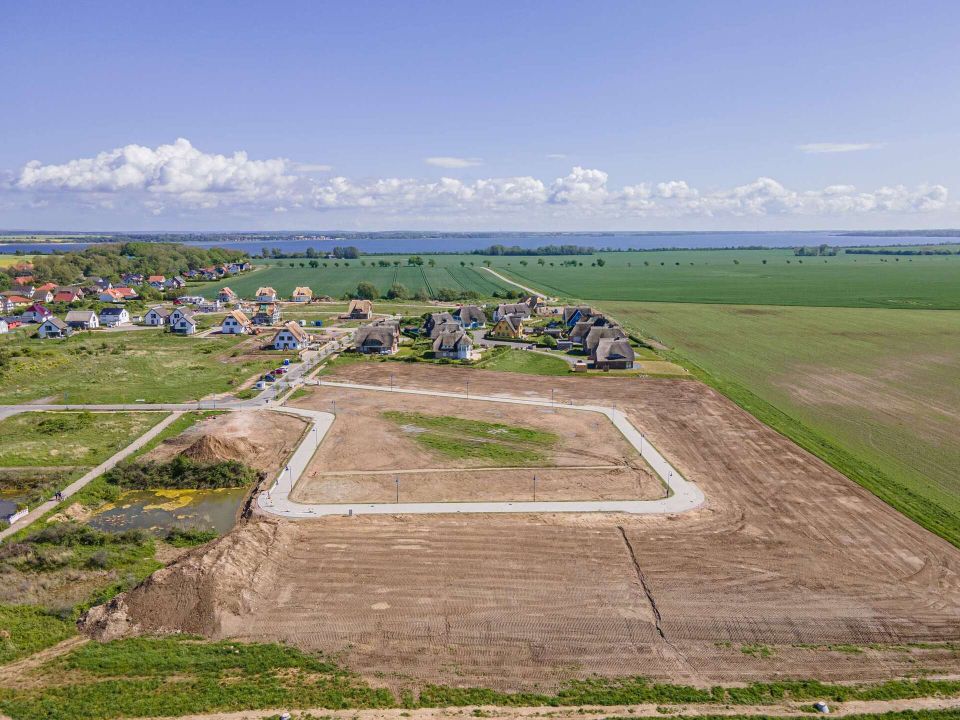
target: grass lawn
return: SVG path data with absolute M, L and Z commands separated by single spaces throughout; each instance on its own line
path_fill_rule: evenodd
M 0 255 L 0 268 L 9 267 L 26 262 L 30 262 L 37 256 L 33 255 L 19 255 L 4 253 Z
M 546 257 L 542 267 L 533 257 L 523 266 L 518 258 L 492 258 L 493 268 L 523 284 L 559 297 L 572 297 L 592 301 L 637 301 L 896 308 L 960 309 L 960 255 L 942 256 L 890 257 L 844 254 L 831 257 L 796 257 L 791 250 L 681 250 L 671 251 L 603 253 L 592 256 L 577 256 L 577 267 L 561 265 L 568 258 Z M 604 266 L 590 266 L 599 257 L 604 259 Z
M 43 341 L 15 334 L 0 337 L 0 403 L 14 404 L 45 398 L 57 403 L 127 403 L 142 399 L 147 402 L 178 402 L 198 399 L 209 394 L 228 391 L 253 375 L 275 367 L 282 354 L 269 357 L 248 354 L 237 346 L 249 340 L 241 336 L 214 336 L 202 339 L 176 336 L 160 332 L 94 332 L 78 333 L 64 341 Z
M 602 307 L 629 327 L 670 346 L 679 362 L 701 369 L 699 375 L 768 424 L 815 453 L 913 519 L 960 546 L 960 443 L 957 434 L 960 418 L 960 312 L 944 311 L 777 307 L 605 302 Z
M 504 466 L 530 465 L 544 461 L 543 450 L 554 446 L 561 439 L 555 434 L 524 427 L 466 419 L 449 416 L 434 416 L 411 412 L 387 411 L 382 415 L 401 427 L 418 429 L 412 436 L 418 443 L 449 458 L 488 461 Z
M 570 366 L 566 361 L 539 353 L 499 346 L 488 351 L 480 360 L 473 364 L 473 367 L 502 372 L 510 372 L 548 376 L 568 375 L 571 371 Z
M 0 421 L 0 467 L 61 466 L 96 466 L 140 436 L 164 418 L 167 414 L 158 412 L 98 413 L 84 412 L 30 412 L 12 416 Z

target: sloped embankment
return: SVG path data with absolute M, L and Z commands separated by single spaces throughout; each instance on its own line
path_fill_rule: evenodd
M 79 623 L 81 631 L 100 641 L 142 634 L 192 633 L 214 638 L 218 636 L 225 619 L 243 615 L 256 595 L 256 587 L 271 587 L 274 568 L 271 558 L 288 536 L 283 524 L 277 520 L 257 518 L 238 527 L 212 543 L 195 549 L 167 567 L 156 572 L 140 585 L 87 612 Z

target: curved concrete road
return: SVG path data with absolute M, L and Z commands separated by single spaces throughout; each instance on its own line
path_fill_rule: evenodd
M 363 390 L 453 398 L 473 401 L 517 404 L 541 407 L 554 407 L 603 414 L 618 428 L 672 492 L 667 498 L 656 500 L 614 501 L 533 501 L 499 502 L 368 503 L 298 503 L 288 497 L 335 419 L 333 413 L 283 407 L 273 409 L 312 419 L 313 425 L 285 468 L 280 473 L 270 488 L 258 496 L 258 506 L 263 512 L 290 518 L 307 518 L 328 515 L 363 514 L 508 513 L 555 512 L 621 512 L 637 514 L 673 514 L 692 510 L 704 504 L 705 497 L 698 487 L 683 477 L 643 436 L 622 413 L 613 408 L 594 405 L 555 405 L 552 401 L 494 395 L 490 396 L 440 391 L 397 388 L 320 380 L 319 385 Z

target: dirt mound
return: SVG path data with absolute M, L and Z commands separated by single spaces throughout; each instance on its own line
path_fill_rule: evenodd
M 229 460 L 236 460 L 243 461 L 255 453 L 256 448 L 242 441 L 236 439 L 219 437 L 215 435 L 203 435 L 184 450 L 182 454 L 193 460 L 204 463 L 211 463 Z
M 216 638 L 225 618 L 245 614 L 256 595 L 255 587 L 271 587 L 270 577 L 275 565 L 269 560 L 284 532 L 281 522 L 270 519 L 258 519 L 239 526 L 219 540 L 190 552 L 168 567 L 157 571 L 139 586 L 86 613 L 79 624 L 81 630 L 95 639 L 102 641 L 141 634 L 191 633 Z
M 48 523 L 65 522 L 85 522 L 92 516 L 92 511 L 79 503 L 73 503 L 61 511 L 51 516 L 47 521 Z

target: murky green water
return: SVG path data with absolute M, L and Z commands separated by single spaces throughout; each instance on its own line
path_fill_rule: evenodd
M 108 504 L 88 521 L 91 526 L 102 531 L 118 531 L 130 529 L 163 530 L 175 527 L 186 529 L 214 530 L 221 534 L 233 528 L 236 516 L 246 492 L 245 487 L 215 490 L 155 490 L 131 491 L 124 493 L 116 503 Z

